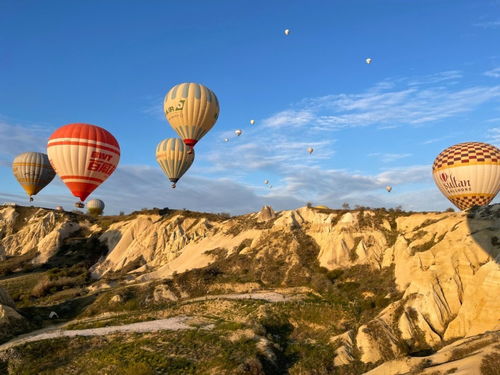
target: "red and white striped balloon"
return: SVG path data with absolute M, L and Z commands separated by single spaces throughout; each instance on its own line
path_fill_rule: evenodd
M 103 128 L 93 125 L 81 123 L 75 123 L 62 126 L 53 133 L 48 141 L 47 152 L 51 165 L 59 176 L 74 195 L 83 201 L 103 182 L 110 176 L 117 167 L 120 157 L 120 147 L 113 135 Z

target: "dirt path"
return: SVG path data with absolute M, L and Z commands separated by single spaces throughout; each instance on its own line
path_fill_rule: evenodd
M 165 319 L 134 323 L 118 326 L 114 326 L 77 330 L 65 330 L 61 329 L 62 325 L 50 327 L 19 336 L 1 345 L 0 346 L 0 351 L 29 342 L 63 337 L 86 336 L 101 336 L 115 333 L 146 332 L 153 332 L 163 330 L 176 330 L 191 329 L 195 328 L 184 323 L 190 317 L 182 316 Z
M 0 346 L 0 351 L 29 342 L 37 341 L 55 338 L 81 336 L 95 336 L 106 335 L 114 333 L 125 333 L 134 332 L 138 333 L 145 332 L 153 332 L 163 330 L 173 330 L 192 329 L 193 327 L 186 324 L 185 321 L 190 317 L 183 316 L 179 316 L 166 319 L 147 321 L 122 325 L 76 330 L 64 330 L 64 325 L 72 322 L 65 323 L 48 327 L 42 329 L 18 336 Z M 303 295 L 290 296 L 275 292 L 251 292 L 249 293 L 233 294 L 211 295 L 191 299 L 181 302 L 193 302 L 218 299 L 247 299 L 262 300 L 273 303 L 303 299 Z

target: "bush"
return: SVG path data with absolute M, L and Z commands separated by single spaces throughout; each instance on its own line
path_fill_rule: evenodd
M 481 375 L 498 375 L 500 367 L 500 354 L 499 352 L 495 352 L 485 356 L 482 360 L 480 367 Z
M 452 361 L 461 359 L 471 354 L 484 347 L 489 345 L 496 341 L 493 339 L 489 339 L 481 341 L 472 344 L 461 348 L 457 348 L 452 351 L 449 361 Z
M 90 275 L 86 268 L 78 265 L 61 269 L 52 269 L 38 281 L 38 283 L 31 289 L 31 296 L 38 298 L 51 294 L 61 290 L 76 287 L 81 287 L 87 284 Z

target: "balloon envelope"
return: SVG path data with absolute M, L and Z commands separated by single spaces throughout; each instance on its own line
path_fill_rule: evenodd
M 163 140 L 159 143 L 156 149 L 156 159 L 162 169 L 172 183 L 174 188 L 177 182 L 191 166 L 194 160 L 194 152 L 190 152 L 189 147 L 185 145 L 181 139 L 175 138 L 171 138 Z
M 467 142 L 458 144 L 450 147 L 441 152 L 436 158 L 433 164 L 433 177 L 436 184 L 442 193 L 456 206 L 463 211 L 476 205 L 480 206 L 489 204 L 494 198 L 500 189 L 500 150 L 496 147 L 489 144 L 478 142 Z
M 117 166 L 120 158 L 120 147 L 113 135 L 103 128 L 94 125 L 78 123 L 62 126 L 53 133 L 49 139 L 47 150 L 50 162 L 56 172 L 73 194 L 83 201 L 103 182 L 113 173 Z
M 390 185 L 386 186 L 386 190 L 389 192 L 391 192 L 392 188 L 392 186 L 388 186 Z
M 50 163 L 47 154 L 36 152 L 27 152 L 16 156 L 12 164 L 12 170 L 15 177 L 29 196 L 35 195 L 52 181 L 55 176 L 55 172 Z
M 285 35 L 289 35 L 290 33 L 290 29 L 285 29 L 284 32 Z
M 242 131 L 238 129 L 238 130 L 235 131 L 235 133 L 238 137 L 239 136 L 242 134 Z
M 309 147 L 307 150 L 309 154 L 312 154 L 314 150 L 312 147 Z
M 365 61 L 367 64 L 371 64 L 372 60 L 371 58 L 366 58 Z
M 255 122 L 256 121 L 252 119 L 251 121 L 250 119 L 250 123 L 252 126 Z
M 105 207 L 105 205 L 103 201 L 99 199 L 92 199 L 87 202 L 87 208 L 89 212 L 89 213 L 94 214 L 98 214 L 98 215 L 102 214 Z
M 193 83 L 183 83 L 175 86 L 166 94 L 164 101 L 164 109 L 165 115 L 169 123 L 186 145 L 193 147 L 213 126 L 217 120 L 219 113 L 219 104 L 216 95 L 209 89 L 201 84 Z

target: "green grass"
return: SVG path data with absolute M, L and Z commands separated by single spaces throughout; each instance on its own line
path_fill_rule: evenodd
M 229 344 L 220 331 L 189 330 L 177 332 L 161 332 L 153 334 L 137 334 L 103 337 L 86 337 L 65 338 L 29 343 L 15 349 L 17 359 L 9 361 L 7 374 L 26 375 L 30 374 L 51 375 L 112 373 L 121 374 L 203 374 L 216 369 L 220 369 L 220 374 L 243 374 L 245 365 L 265 366 L 253 340 L 243 340 Z
M 29 301 L 30 292 L 35 285 L 39 282 L 40 278 L 44 276 L 45 272 L 36 272 L 34 273 L 30 273 L 17 275 L 3 278 L 0 282 L 0 287 L 4 288 L 9 294 L 12 298 L 17 304 Z

